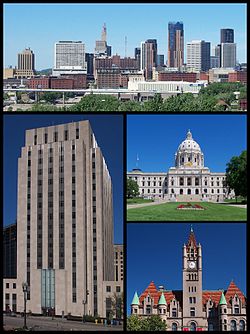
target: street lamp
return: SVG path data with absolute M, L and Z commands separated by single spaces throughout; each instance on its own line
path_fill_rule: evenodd
M 23 282 L 22 284 L 22 288 L 24 293 L 24 324 L 23 329 L 27 329 L 26 320 L 26 308 L 27 296 L 28 288 L 29 290 L 28 284 L 27 282 Z
M 84 321 L 85 323 L 85 313 L 86 315 L 85 310 L 85 305 L 87 304 L 88 300 L 89 290 L 86 290 L 85 300 L 84 298 L 82 302 L 84 306 L 83 323 Z

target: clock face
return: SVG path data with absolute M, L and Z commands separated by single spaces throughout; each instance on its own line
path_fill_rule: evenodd
M 195 267 L 195 263 L 196 262 L 193 261 L 189 262 L 189 267 L 190 269 L 194 269 Z

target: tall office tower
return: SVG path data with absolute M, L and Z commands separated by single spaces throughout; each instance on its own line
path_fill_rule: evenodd
M 138 69 L 140 69 L 140 65 L 141 53 L 141 48 L 140 47 L 136 47 L 134 52 L 134 56 L 138 63 Z
M 157 66 L 164 66 L 164 55 L 158 54 L 157 57 Z
M 195 40 L 187 44 L 187 67 L 191 68 L 195 71 L 205 71 L 209 70 L 210 66 L 210 42 L 206 42 L 203 40 Z
M 183 66 L 184 60 L 184 36 L 183 23 L 181 22 L 169 22 L 168 27 L 168 67 L 175 67 L 179 68 L 179 67 Z
M 220 43 L 234 43 L 234 30 L 232 29 L 228 29 L 229 28 L 225 29 L 221 29 L 220 32 Z
M 87 75 L 88 79 L 92 78 L 94 73 L 93 67 L 94 65 L 94 54 L 92 53 L 86 53 L 85 55 L 85 59 L 87 67 Z
M 152 79 L 152 73 L 153 67 L 156 67 L 157 63 L 157 40 L 155 39 L 150 39 L 143 42 L 141 42 L 141 49 L 140 70 L 145 72 L 144 73 L 145 79 L 148 80 Z
M 8 226 L 4 227 L 3 232 L 3 277 L 6 278 L 16 278 L 16 274 L 17 270 L 16 271 L 17 257 L 17 224 L 15 223 Z
M 122 244 L 115 244 L 114 247 L 114 253 L 115 277 L 115 281 L 123 281 L 123 272 L 124 264 L 123 260 L 124 258 L 123 253 L 124 255 L 124 248 Z
M 82 316 L 85 308 L 86 314 L 106 316 L 106 308 L 104 292 L 107 282 L 114 282 L 113 214 L 112 195 L 112 184 L 108 169 L 100 148 L 97 143 L 89 121 L 82 121 L 72 123 L 33 129 L 26 131 L 25 145 L 22 149 L 18 164 L 18 200 L 17 223 L 18 228 L 17 239 L 17 312 L 23 312 L 23 301 L 22 282 L 27 282 L 29 287 L 27 309 L 34 313 L 40 314 L 52 309 L 58 315 L 71 313 L 73 315 Z M 83 306 L 83 300 L 88 301 Z
M 53 75 L 56 76 L 63 74 L 86 74 L 85 49 L 85 45 L 80 41 L 60 41 L 55 43 L 54 56 L 54 64 Z
M 18 54 L 18 67 L 16 71 L 15 77 L 19 78 L 34 77 L 35 75 L 35 56 L 33 52 L 29 47 L 27 50 L 26 48 L 23 52 L 19 53 Z
M 223 68 L 230 67 L 235 67 L 236 65 L 236 43 L 221 43 L 221 67 L 225 67 Z
M 215 46 L 215 56 L 219 59 L 218 62 L 218 67 L 221 67 L 221 44 L 219 44 Z
M 102 56 L 106 56 L 110 57 L 112 53 L 112 47 L 108 45 L 107 44 L 107 30 L 106 25 L 104 22 L 103 28 L 101 34 L 101 40 L 97 40 L 95 44 L 95 56 L 99 57 Z

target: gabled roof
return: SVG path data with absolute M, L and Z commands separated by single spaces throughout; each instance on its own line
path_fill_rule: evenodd
M 233 298 L 236 293 L 240 299 L 243 304 L 247 301 L 246 300 L 244 294 L 242 292 L 236 285 L 233 281 L 231 281 L 227 290 L 226 289 L 225 297 L 228 303 L 232 297 Z
M 205 304 L 206 304 L 209 299 L 211 298 L 212 301 L 215 305 L 216 307 L 219 303 L 222 291 L 216 290 L 217 291 L 207 290 L 202 292 L 202 303 Z

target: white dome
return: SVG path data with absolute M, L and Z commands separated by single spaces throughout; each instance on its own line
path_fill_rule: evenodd
M 201 152 L 201 149 L 198 143 L 192 138 L 192 134 L 189 129 L 187 136 L 185 140 L 179 145 L 178 150 L 179 151 L 188 151 L 197 152 Z

